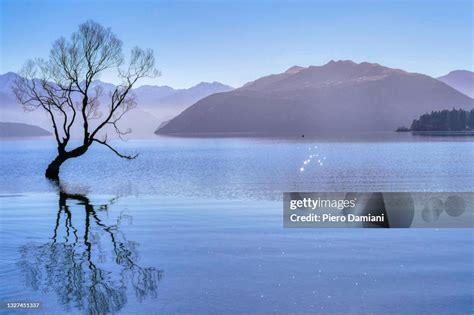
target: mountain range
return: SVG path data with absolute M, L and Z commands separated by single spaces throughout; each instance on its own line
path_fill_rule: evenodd
M 131 128 L 133 132 L 129 137 L 152 137 L 154 132 L 159 124 L 175 116 L 188 107 L 203 98 L 214 93 L 230 91 L 232 87 L 216 82 L 208 83 L 202 82 L 188 89 L 177 89 L 167 86 L 158 86 L 146 85 L 135 88 L 132 92 L 135 94 L 138 106 L 125 115 L 120 123 L 125 129 Z M 0 121 L 16 122 L 23 123 L 34 124 L 51 131 L 51 125 L 47 116 L 42 111 L 29 112 L 25 112 L 21 105 L 17 104 L 15 96 L 12 90 L 13 85 L 18 76 L 17 74 L 10 72 L 0 76 Z M 92 83 L 92 87 L 100 86 L 104 91 L 106 95 L 115 89 L 115 85 L 97 80 Z M 107 104 L 107 96 L 102 99 L 103 104 Z
M 265 76 L 248 83 L 237 89 L 217 82 L 199 84 L 188 89 L 174 89 L 168 86 L 143 85 L 134 89 L 138 106 L 124 116 L 121 126 L 132 129 L 131 138 L 152 137 L 155 130 L 157 134 L 189 135 L 217 134 L 249 134 L 294 135 L 342 131 L 391 131 L 400 126 L 409 126 L 412 120 L 422 114 L 430 111 L 455 107 L 469 109 L 474 108 L 472 94 L 474 73 L 466 70 L 457 70 L 437 79 L 422 74 L 412 73 L 367 62 L 358 63 L 346 61 L 331 61 L 325 65 L 308 67 L 294 66 L 282 73 Z M 10 72 L 0 76 L 0 121 L 33 124 L 47 130 L 51 130 L 49 119 L 42 111 L 26 112 L 16 102 L 12 87 L 18 75 Z M 99 86 L 106 92 L 115 90 L 115 85 L 97 80 L 93 82 L 93 86 Z
M 330 62 L 321 66 L 300 67 L 295 66 L 282 73 L 266 76 L 246 84 L 240 88 L 228 92 L 216 93 L 202 99 L 159 128 L 155 133 L 172 135 L 239 134 L 299 135 L 332 132 L 359 132 L 392 131 L 403 125 L 410 125 L 413 119 L 426 112 L 454 107 L 468 109 L 474 108 L 473 99 L 445 83 L 426 75 L 404 71 L 366 62 L 358 63 L 348 60 Z

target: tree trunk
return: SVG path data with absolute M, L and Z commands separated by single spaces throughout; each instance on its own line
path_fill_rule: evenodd
M 57 156 L 48 166 L 45 173 L 46 178 L 56 181 L 60 180 L 59 179 L 59 173 L 61 165 L 67 160 L 71 158 L 75 158 L 80 156 L 84 154 L 87 150 L 91 143 L 87 143 L 74 149 L 70 151 L 65 151 L 63 146 L 58 148 L 58 152 L 59 152 Z
M 62 155 L 58 155 L 48 166 L 45 173 L 46 178 L 57 181 L 58 179 L 59 181 L 59 173 L 61 165 L 67 160 L 67 157 L 66 157 Z

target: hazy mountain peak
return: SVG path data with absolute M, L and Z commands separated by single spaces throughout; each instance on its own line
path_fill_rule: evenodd
M 0 77 L 0 91 L 5 92 L 8 94 L 12 92 L 11 89 L 12 88 L 15 81 L 18 77 L 18 76 L 16 73 L 12 72 L 6 72 L 8 73 L 1 74 Z
M 355 65 L 356 63 L 354 61 L 350 60 L 331 60 L 325 65 Z
M 304 69 L 306 68 L 300 66 L 294 65 L 296 66 L 293 66 L 286 70 L 285 73 L 291 74 L 295 74 L 299 72 Z
M 365 62 L 359 64 L 349 60 L 331 60 L 327 63 L 319 66 L 311 66 L 307 67 L 295 66 L 291 67 L 282 73 L 265 76 L 254 81 L 246 83 L 240 90 L 250 90 L 291 89 L 303 89 L 322 85 L 333 84 L 339 84 L 342 82 L 349 82 L 349 80 L 370 80 L 379 79 L 391 73 L 399 72 L 399 70 L 387 68 L 378 64 Z
M 149 85 L 143 85 L 134 89 L 135 93 L 144 97 L 149 97 L 159 99 L 157 98 L 165 97 L 172 94 L 176 92 L 176 90 L 171 87 L 164 85 L 165 86 Z
M 210 82 L 205 82 L 203 81 L 192 87 L 189 89 L 196 88 L 206 88 L 210 87 L 214 88 L 218 88 L 225 87 L 223 88 L 233 89 L 233 88 L 229 86 L 216 81 Z
M 141 88 L 146 89 L 161 88 L 174 90 L 173 88 L 167 85 L 157 86 L 159 85 L 142 85 L 136 88 L 137 89 Z
M 13 79 L 19 76 L 16 73 L 12 72 L 7 72 L 3 74 L 0 74 L 0 78 L 4 79 L 5 78 L 13 78 Z
M 100 80 L 101 79 L 96 79 L 91 82 L 91 87 L 97 87 L 99 86 L 105 89 L 105 90 L 114 89 L 115 89 L 115 85 L 114 84 L 105 82 Z
M 253 90 L 280 91 L 287 90 L 321 88 L 329 85 L 352 84 L 362 81 L 370 81 L 381 80 L 391 75 L 409 74 L 401 70 L 385 67 L 376 63 L 371 63 L 367 62 L 357 63 L 350 60 L 332 60 L 327 63 L 319 66 L 310 66 L 306 68 L 297 66 L 292 67 L 283 73 L 266 76 L 246 84 L 240 89 L 247 90 Z
M 332 60 L 326 64 L 322 66 L 315 66 L 309 67 L 314 69 L 321 68 L 330 69 L 330 71 L 349 71 L 355 75 L 363 76 L 370 75 L 378 74 L 399 73 L 408 73 L 399 69 L 391 68 L 378 64 L 379 63 L 363 62 L 357 63 L 351 60 L 340 60 L 336 61 Z
M 474 72 L 467 70 L 455 70 L 450 72 L 446 75 L 439 77 L 438 80 L 443 82 L 447 84 L 453 88 L 470 97 L 474 99 Z
M 474 72 L 467 70 L 454 70 L 450 72 L 449 71 L 448 75 L 459 75 L 474 76 Z
M 399 69 L 391 68 L 381 65 L 378 63 L 366 62 L 366 61 L 358 63 L 351 60 L 330 60 L 329 62 L 324 65 L 320 66 L 311 66 L 315 68 L 319 67 L 347 69 L 359 69 L 357 70 L 371 69 L 369 68 L 375 69 L 384 70 L 392 72 L 403 72 L 407 73 L 404 71 Z

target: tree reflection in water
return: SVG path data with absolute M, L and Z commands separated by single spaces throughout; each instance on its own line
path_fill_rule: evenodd
M 156 297 L 158 284 L 163 272 L 152 267 L 142 267 L 136 263 L 138 255 L 137 251 L 138 243 L 126 239 L 124 234 L 120 230 L 120 226 L 123 221 L 132 218 L 121 214 L 114 225 L 109 225 L 103 222 L 102 217 L 107 214 L 108 208 L 115 200 L 95 208 L 86 196 L 59 192 L 59 207 L 51 242 L 40 245 L 33 243 L 27 244 L 21 247 L 21 258 L 19 265 L 24 272 L 27 286 L 35 290 L 52 291 L 56 293 L 59 301 L 67 310 L 74 308 L 89 314 L 102 314 L 119 312 L 127 302 L 127 293 L 133 291 L 139 301 L 149 297 Z M 71 207 L 83 207 L 85 211 L 71 211 Z M 67 201 L 74 201 L 74 205 L 70 205 Z

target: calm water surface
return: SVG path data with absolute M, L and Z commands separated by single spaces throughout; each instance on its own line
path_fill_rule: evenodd
M 118 158 L 105 148 L 95 147 L 85 155 L 75 160 L 66 162 L 62 169 L 63 184 L 67 185 L 73 192 L 82 191 L 91 193 L 120 195 L 145 194 L 218 198 L 259 199 L 281 200 L 281 192 L 288 191 L 472 191 L 474 187 L 474 138 L 448 141 L 444 138 L 411 137 L 403 134 L 399 137 L 385 141 L 361 141 L 331 142 L 327 140 L 261 139 L 197 139 L 161 138 L 154 140 L 118 143 L 124 152 L 139 152 L 139 158 L 130 162 Z M 43 177 L 44 170 L 54 156 L 55 146 L 53 142 L 33 140 L 29 141 L 0 141 L 0 191 L 5 193 L 28 192 L 50 192 L 56 190 Z M 301 168 L 310 155 L 315 156 L 302 173 Z M 317 163 L 318 158 L 323 164 Z
M 50 141 L 0 141 L 0 250 L 2 254 L 0 264 L 0 301 L 40 301 L 44 306 L 35 314 L 89 313 L 93 314 L 110 313 L 218 314 L 227 313 L 389 313 L 400 314 L 441 313 L 466 314 L 474 312 L 474 242 L 472 229 L 354 230 L 282 229 L 281 192 L 289 191 L 472 191 L 474 187 L 474 147 L 472 142 L 463 140 L 397 138 L 386 141 L 360 141 L 332 142 L 325 139 L 190 139 L 160 138 L 153 141 L 132 141 L 121 145 L 125 151 L 141 153 L 137 160 L 126 162 L 99 148 L 63 167 L 63 184 L 70 193 L 87 193 L 87 198 L 60 193 L 42 177 L 44 169 L 55 152 Z M 312 155 L 311 163 L 303 164 Z

